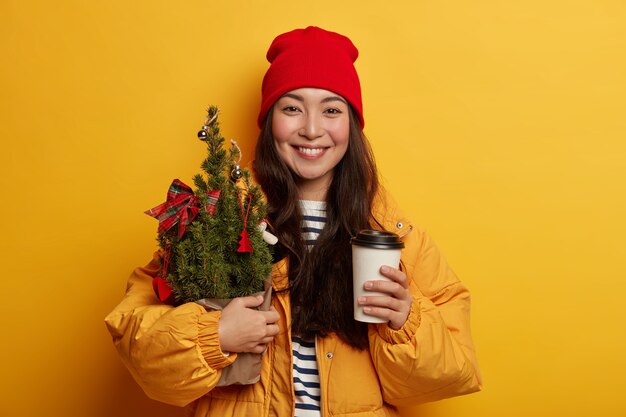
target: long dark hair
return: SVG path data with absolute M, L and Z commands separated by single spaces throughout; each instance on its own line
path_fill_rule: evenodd
M 276 149 L 272 132 L 272 121 L 273 107 L 266 116 L 257 142 L 255 160 L 253 165 L 256 178 L 267 197 L 269 221 L 288 259 L 289 271 L 290 295 L 292 310 L 292 332 L 309 339 L 316 335 L 324 336 L 334 332 L 345 342 L 358 349 L 364 349 L 368 346 L 367 325 L 353 320 L 353 300 L 351 252 L 350 238 L 360 230 L 371 227 L 374 222 L 372 215 L 372 204 L 379 187 L 378 175 L 374 158 L 368 141 L 358 123 L 355 113 L 351 107 L 349 112 L 350 128 L 349 144 L 346 153 L 334 170 L 334 175 L 327 194 L 327 217 L 325 227 L 317 239 L 315 246 L 309 251 L 303 239 L 301 230 L 302 214 L 298 204 L 297 179 L 280 157 Z

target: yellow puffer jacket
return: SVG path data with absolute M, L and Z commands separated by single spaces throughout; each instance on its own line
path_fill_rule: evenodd
M 479 391 L 481 382 L 470 332 L 470 295 L 448 266 L 428 236 L 400 215 L 393 203 L 381 200 L 376 206 L 375 215 L 385 229 L 404 235 L 402 265 L 411 282 L 410 288 L 415 299 L 408 320 L 400 330 L 394 331 L 385 324 L 369 325 L 370 349 L 359 352 L 332 335 L 317 339 L 317 356 L 320 376 L 322 416 L 361 417 L 398 416 L 403 406 Z M 222 368 L 231 364 L 237 355 L 224 356 L 220 349 L 217 334 L 220 312 L 208 312 L 193 302 L 176 307 L 160 304 L 153 293 L 151 281 L 159 269 L 159 257 L 157 253 L 146 267 L 136 269 L 130 277 L 125 297 L 105 320 L 119 354 L 137 382 L 151 398 L 170 404 L 189 407 L 195 417 L 264 417 L 268 416 L 289 417 L 294 414 L 289 291 L 274 293 L 272 303 L 281 316 L 279 326 L 281 330 L 264 354 L 260 381 L 252 385 L 242 386 L 216 387 Z M 274 291 L 284 289 L 288 284 L 286 260 L 282 260 L 275 265 L 272 273 Z

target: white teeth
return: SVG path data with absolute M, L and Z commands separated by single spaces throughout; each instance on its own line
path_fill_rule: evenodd
M 317 148 L 311 149 L 313 148 L 298 147 L 299 152 L 300 152 L 307 155 L 317 155 L 323 152 L 325 150 L 322 148 Z

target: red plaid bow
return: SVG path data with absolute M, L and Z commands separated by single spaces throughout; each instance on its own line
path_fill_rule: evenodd
M 170 186 L 167 194 L 167 198 L 165 202 L 145 212 L 147 214 L 155 218 L 159 221 L 158 233 L 162 234 L 177 224 L 179 224 L 179 239 L 183 235 L 187 227 L 193 220 L 199 211 L 198 198 L 193 194 L 193 190 L 188 186 L 176 178 Z

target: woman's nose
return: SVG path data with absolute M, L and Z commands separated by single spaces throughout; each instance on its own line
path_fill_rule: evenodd
M 307 114 L 304 119 L 304 123 L 300 131 L 300 135 L 310 140 L 315 139 L 323 135 L 324 128 L 323 127 L 323 122 L 320 115 L 312 114 Z

